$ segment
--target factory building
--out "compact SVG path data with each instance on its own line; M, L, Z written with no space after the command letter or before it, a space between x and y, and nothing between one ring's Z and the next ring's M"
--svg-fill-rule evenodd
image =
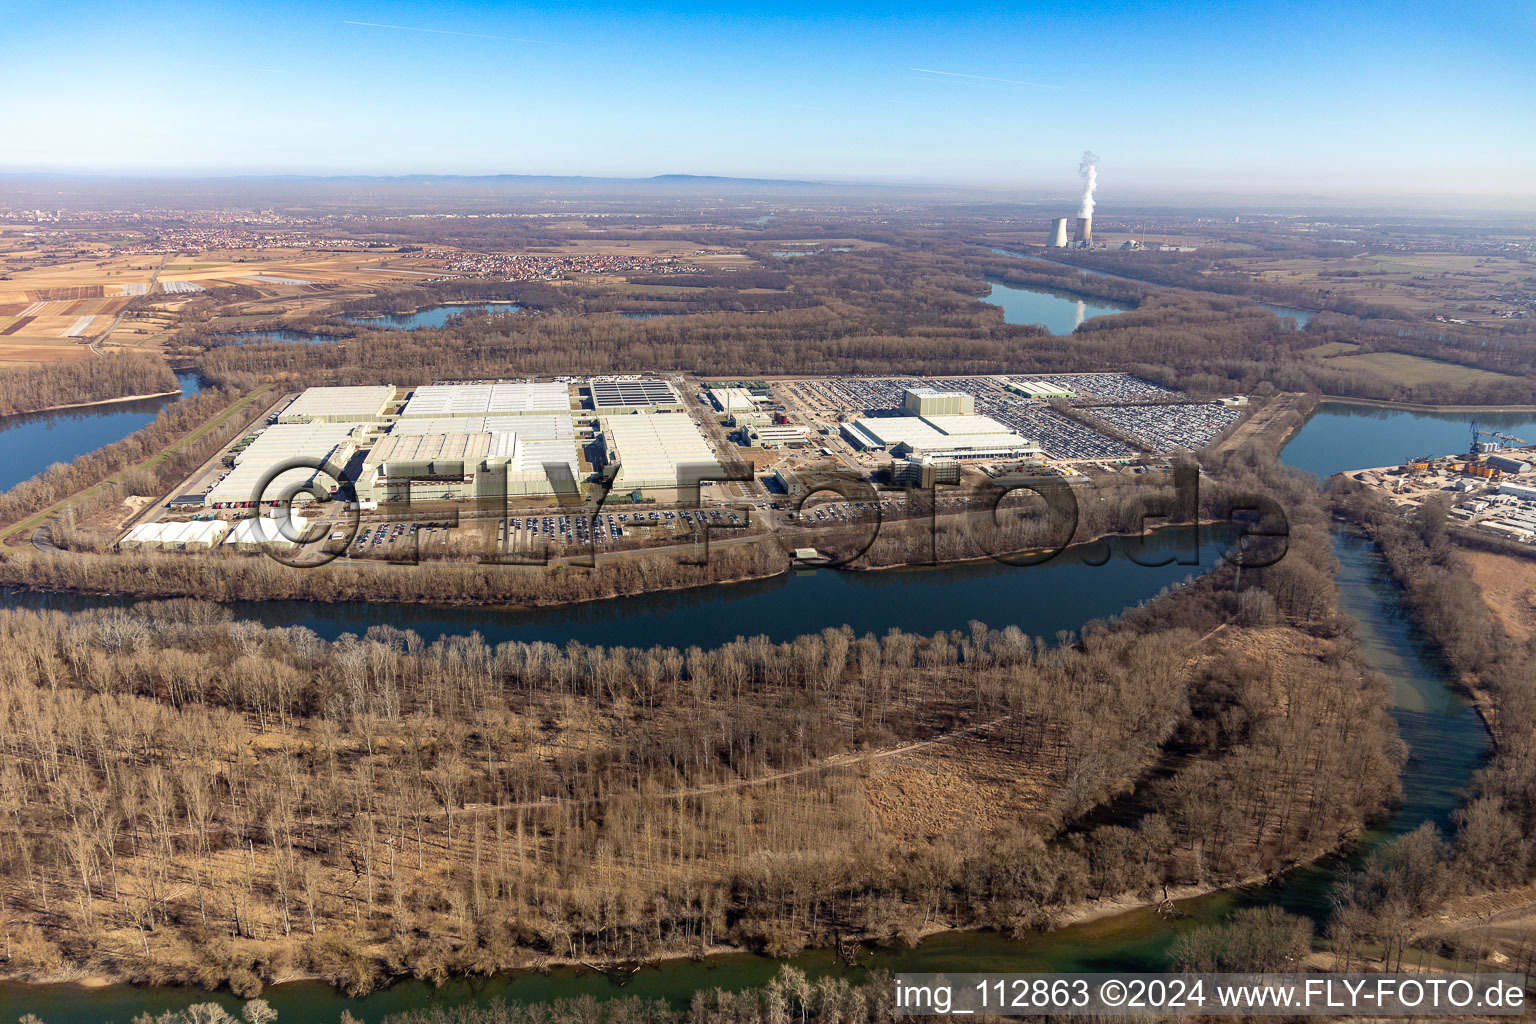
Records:
M617 377L613 378L593 378L587 386L595 414L602 416L629 413L654 413L685 412L683 401L669 382L658 378Z
M951 460L1013 459L1041 456L1040 448L1000 423L984 415L919 417L905 416L860 419L839 425L844 437L857 448L869 450L886 450L899 457L928 455Z
M760 398L747 389L739 387L720 387L707 390L710 400L717 410L723 413L750 413L757 409L760 402L768 401L766 398Z
M380 439L366 456L356 488L359 501L448 500L546 496L577 492L582 475L568 417L517 416L487 419L499 427L521 422L550 424L555 437L536 437L517 429L447 430L416 430L421 425L485 422L478 418L401 421L390 434Z
M803 427L767 424L748 427L744 431L747 443L752 446L768 449L775 449L790 445L803 444L807 439L806 432Z
M716 455L689 416L644 414L628 415L622 414L604 416L599 422L605 459L610 465L616 463L620 466L613 480L613 491L653 490L695 486L700 481L722 480L724 473Z
M961 479L961 466L960 461L925 455L894 462L891 471L892 483L897 486L908 486L925 489L944 484L959 484Z
M579 441L573 417L568 411L563 413L451 418L401 419L390 431L391 436L417 433L428 434L465 432L515 435L516 465L508 465L509 483L515 488L508 493L516 495L567 493L584 475L580 467ZM519 477L514 474L534 474L543 473L548 480L541 486L531 477Z
M965 392L939 390L931 388L904 389L903 396L903 408L910 415L922 417L936 415L970 415L974 413L974 396Z
M746 428L765 425L773 422L773 416L767 412L756 411L752 412L734 412L729 417L729 425L735 428Z
M316 475L315 468L297 468L280 473L263 487L262 480L279 465L293 459L316 460L323 464L343 468L357 449L360 437L370 429L367 423L314 421L291 423L280 422L263 430L252 443L234 456L235 464L232 470L208 491L203 500L208 507L240 507L261 497L270 502L295 489L308 484Z
M567 414L571 411L569 390L567 384L518 381L464 384L435 384L417 388L401 412L401 419Z
M1053 219L1046 246L1054 248L1064 248L1068 245L1067 232L1067 218L1063 217Z
M1075 392L1059 386L1040 381L1009 381L1007 385L1008 389L1016 393L1032 398L1070 398L1075 397Z
M276 417L279 424L326 423L352 423L383 422L386 409L394 399L396 389L389 385L376 386L310 387L300 395Z
M472 433L484 432L501 433L514 433L523 439L558 439L574 441L577 435L575 420L570 412L562 413L484 416L452 417L425 417L399 420L390 427L389 434Z

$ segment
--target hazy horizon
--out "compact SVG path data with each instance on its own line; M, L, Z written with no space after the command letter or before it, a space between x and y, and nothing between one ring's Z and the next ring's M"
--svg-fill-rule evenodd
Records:
M261 7L188 9L156 1L128 8L93 2L39 6L0 1L14 55L0 70L12 106L1 172L152 176L511 174L637 178L673 174L1072 193L1081 151L1097 150L1105 194L1200 191L1340 197L1481 196L1510 202L1536 195L1536 70L1527 59L1536 10L1507 0L1466 8L1447 3L1265 6L1187 5L1176 10L1120 1L1069 9L1038 3L1005 8L822 6L779 2L743 12L720 5L540 5L279 2ZM91 58L88 74L68 70L84 54Z

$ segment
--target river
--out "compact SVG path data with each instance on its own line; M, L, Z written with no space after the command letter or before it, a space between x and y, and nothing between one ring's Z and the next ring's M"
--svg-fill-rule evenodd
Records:
M491 639L538 635L556 642L587 637L605 643L674 642L712 643L729 636L765 632L777 638L849 620L858 631L896 625L927 633L978 618L997 628L1012 623L1042 636L1118 610L1183 577L1191 567L1142 568L1118 559L1098 568L1067 556L1033 570L981 565L855 575L824 570L772 581L549 611L390 609L376 619L345 608L339 621L329 620L330 608L235 608L270 623L292 618L328 636L345 625L358 632L374 620L416 628L428 637L475 628ZM1397 723L1410 752L1403 776L1404 801L1388 823L1347 855L1293 872L1277 884L1209 894L1179 904L1188 917L1169 923L1147 908L1016 940L989 931L936 934L912 949L871 951L869 965L909 971L987 971L1157 969L1179 930L1219 920L1239 906L1274 903L1322 921L1333 877L1375 843L1429 821L1445 829L1467 782L1484 755L1487 735L1402 613L1378 552L1356 533L1341 528L1335 535L1342 608L1359 620L1363 657L1392 680ZM622 990L581 967L511 974L477 982L454 982L437 989L418 982L404 982L361 1000L346 999L320 983L301 982L270 987L264 994L285 1021L335 1021L345 1009L367 1023L410 1007L499 999L537 1001L581 995L657 997L681 1006L701 987L741 988L766 983L780 963L743 953L696 960L670 961L641 970ZM1447 443L1466 434L1467 415L1408 413L1326 403L1284 450L1286 462L1322 475L1380 462L1385 446ZM0 1020L31 1011L50 1024L97 1024L213 999L234 1007L234 997L171 989L0 986ZM814 975L844 970L830 951L806 952L792 962ZM1202 564L1209 567L1223 537L1215 536L1202 546ZM1362 419L1382 429L1361 430Z
M67 463L79 456L119 440L149 423L161 409L178 396L164 396L153 398L0 418L0 492L41 472L54 463ZM176 374L184 395L196 394L199 389L199 377L191 371Z

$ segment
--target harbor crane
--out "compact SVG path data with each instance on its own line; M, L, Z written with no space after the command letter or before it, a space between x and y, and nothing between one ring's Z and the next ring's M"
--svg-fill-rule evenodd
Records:
M1503 443L1500 447L1505 447L1517 444L1523 445L1529 443L1524 439L1503 432L1479 430L1477 421L1473 420L1470 425L1471 435L1471 446L1468 453L1475 455L1482 451L1480 437L1486 437L1493 438Z

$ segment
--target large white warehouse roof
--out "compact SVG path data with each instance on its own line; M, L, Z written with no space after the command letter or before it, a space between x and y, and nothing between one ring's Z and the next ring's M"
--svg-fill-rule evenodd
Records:
M392 385L368 386L310 387L299 395L278 417L279 423L300 423L312 420L339 422L343 421L364 422L377 419L393 398L395 390Z
M516 433L521 439L571 439L575 437L574 419L568 411L564 413L460 417L424 417L398 420L389 430L392 435L466 432Z
M671 413L643 414L603 417L601 423L609 458L619 460L620 469L614 481L614 489L621 491L637 488L670 488L695 485L702 480L718 480L724 475L718 459L692 419L685 414Z
M450 417L569 412L571 408L568 386L559 382L547 383L513 381L485 384L438 384L417 388L401 412L402 417Z
M343 466L355 448L353 432L363 424L318 422L314 423L280 423L266 428L236 459L236 466L209 491L204 504L241 503L255 500L263 477L281 463L290 459L303 458ZM272 500L294 484L306 482L316 471L312 468L284 471L263 488L267 500Z
M926 417L906 416L867 418L853 421L853 432L860 442L888 449L904 446L914 454L949 455L953 457L979 457L1027 452L1035 448L1031 442L990 417L971 415L943 415Z

